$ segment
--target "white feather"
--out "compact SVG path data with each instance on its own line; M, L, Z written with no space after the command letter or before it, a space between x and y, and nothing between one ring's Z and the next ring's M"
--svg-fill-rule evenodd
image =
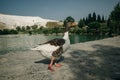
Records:
M63 46L63 51L67 50L70 46L69 34L68 36L68 34L70 33L66 32L65 31L63 39L65 39L65 44Z
M31 50L33 50L40 51L40 52L44 57L51 58L53 51L57 50L59 47L60 46L56 46L48 44L42 44L44 45L40 45L34 48L31 48Z

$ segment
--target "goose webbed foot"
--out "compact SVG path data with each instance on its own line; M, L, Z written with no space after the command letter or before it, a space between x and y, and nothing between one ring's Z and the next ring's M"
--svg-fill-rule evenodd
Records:
M48 66L48 70L49 70L53 72L55 70L51 67L53 66Z
M55 58L52 56L51 61L48 67L48 71L49 70L53 72L54 70L52 67L54 63Z
M61 64L55 63L55 67L61 67L63 65Z

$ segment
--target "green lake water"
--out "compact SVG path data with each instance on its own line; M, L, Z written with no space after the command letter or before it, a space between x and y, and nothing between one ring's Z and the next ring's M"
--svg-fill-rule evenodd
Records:
M49 36L41 35L32 35L22 34L20 35L0 35L0 55L9 53L10 52L19 51L23 51L28 50L32 47L37 46L35 45L40 44L55 38L62 38L62 34L61 36L55 35L47 35ZM79 43L88 41L97 40L99 39L106 38L106 37L89 36L77 35L73 34L75 35L70 35L70 38L71 44Z

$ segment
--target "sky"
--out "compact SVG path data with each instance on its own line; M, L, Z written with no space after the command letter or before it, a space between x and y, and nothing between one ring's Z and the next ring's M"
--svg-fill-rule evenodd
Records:
M48 19L59 20L64 20L66 17L71 16L77 21L79 21L81 18L86 17L87 17L90 12L92 14L94 12L97 14L104 15L106 19L107 18L112 10L113 10L115 5L119 2L120 2L120 0L0 0L0 13L13 15L28 16L37 16Z

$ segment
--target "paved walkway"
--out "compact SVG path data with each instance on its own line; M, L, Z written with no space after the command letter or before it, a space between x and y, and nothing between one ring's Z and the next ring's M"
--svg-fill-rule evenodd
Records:
M88 42L75 44L71 45L71 47L68 51L64 53L60 60L60 62L64 65L60 68L58 68L54 67L55 71L56 72L51 72L47 70L49 60L45 59L41 56L39 52L33 51L27 51L11 52L5 55L0 55L0 80L120 80L120 40L120 36L112 38L110 38L96 41L92 41Z

